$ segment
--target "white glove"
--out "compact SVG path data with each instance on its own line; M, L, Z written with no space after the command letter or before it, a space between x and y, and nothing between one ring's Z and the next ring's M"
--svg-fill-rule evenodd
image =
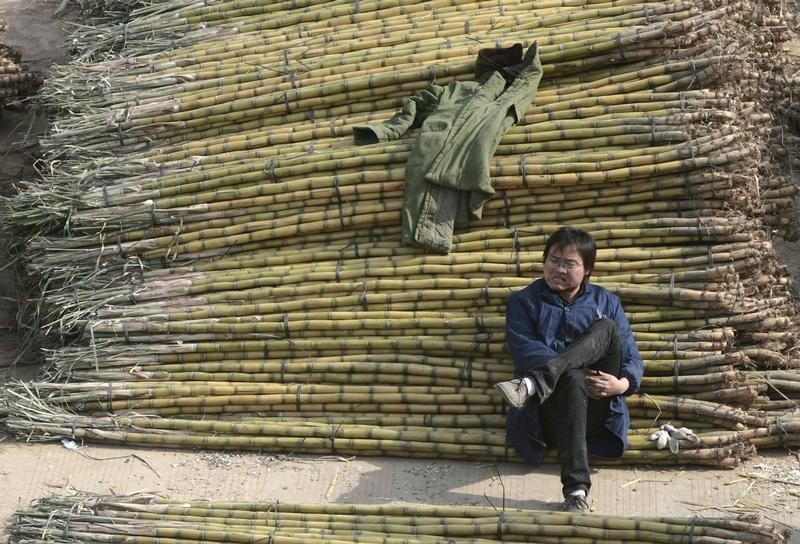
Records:
M651 434L649 439L655 442L658 449L663 449L668 446L671 452L675 454L679 452L681 442L693 444L699 443L700 439L691 429L684 427L678 429L668 424L663 424L658 431Z

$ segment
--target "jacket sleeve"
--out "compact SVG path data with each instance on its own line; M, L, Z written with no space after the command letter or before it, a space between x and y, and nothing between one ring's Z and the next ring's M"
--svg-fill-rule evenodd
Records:
M506 311L506 341L515 364L515 375L522 376L532 370L542 366L558 354L548 346L537 332L537 325L527 309L524 301L521 296L512 296L508 299Z
M620 346L622 353L620 376L628 379L629 389L623 394L628 396L637 392L641 384L643 373L643 362L634 338L631 328L620 301L616 296L611 315L617 325L620 341Z
M360 145L396 140L411 128L416 128L420 126L426 117L435 111L445 87L431 84L429 87L412 95L403 108L392 117L383 123L364 125L357 125L353 127L354 143Z
M535 42L528 50L525 55L526 59L524 63L525 67L515 78L504 95L508 98L509 103L508 110L508 115L512 116L515 124L519 124L533 101L539 86L543 73L543 69L538 50L538 46Z

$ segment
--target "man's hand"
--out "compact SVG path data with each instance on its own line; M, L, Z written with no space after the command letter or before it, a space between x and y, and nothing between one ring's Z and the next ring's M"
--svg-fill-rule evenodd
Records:
M596 399L600 399L623 394L630 387L627 378L619 378L607 373L592 369L586 369L584 373L586 377L589 398Z

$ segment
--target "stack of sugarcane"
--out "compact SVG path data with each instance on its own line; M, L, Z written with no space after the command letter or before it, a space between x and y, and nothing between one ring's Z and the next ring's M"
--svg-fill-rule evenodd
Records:
M21 66L22 56L19 50L0 42L0 110L7 102L34 94L42 82L42 77L39 73L26 70ZM0 32L7 30L8 26L6 21L0 19Z
M341 455L415 457L492 461L520 461L505 444L504 418L493 399L480 387L358 385L215 382L124 383L106 382L82 384L25 384L7 389L7 401L14 409L4 422L7 428L32 440L65 437L88 441L176 448L199 448ZM793 415L774 417L717 403L674 396L635 396L628 400L634 428L629 437L629 449L619 461L595 461L600 464L690 464L732 467L755 453L755 448L787 447L799 445L800 417ZM700 441L695 444L681 442L678 452L656 448L648 437L660 421L693 428ZM545 461L556 462L552 451Z
M733 85L747 86L761 76L737 45L766 28L777 38L786 29L764 8L690 1L640 2L461 2L451 1L308 2L224 2L199 7L176 1L133 10L129 23L87 31L85 59L125 37L121 58L64 65L42 92L42 101L63 113L41 145L50 173L7 202L3 226L43 291L34 313L36 328L64 342L49 349L43 379L5 389L6 425L21 435L173 446L461 458L515 459L504 443L502 401L491 385L514 372L504 344L504 306L508 295L539 276L545 238L563 223L592 232L600 248L592 280L620 294L647 366L641 395L629 399L635 427L623 462L734 464L758 448L798 443L800 428L790 413L800 398L798 362L790 356L797 336L788 274L773 252L770 235L792 208L795 189L783 176L770 174L771 115L756 98L743 100ZM478 48L537 40L545 72L535 103L502 140L490 166L495 195L472 225L455 233L449 255L427 254L399 242L404 170L414 137L360 147L352 144L352 126L387 119L415 90L469 78ZM676 453L656 449L648 435L664 421L690 426L702 439Z
M63 0L53 14L58 16L71 11L73 7L79 13L79 17L87 28L84 32L87 33L95 27L111 22L117 24L126 22L129 18L131 11L144 5L144 0ZM68 41L65 45L68 51L77 56L86 55L85 49L90 42L86 42L83 44L77 43L78 39L89 37L83 35L73 40ZM96 51L97 54L109 54L120 47L125 39L121 39L118 43L105 43L106 49Z
M624 542L670 542L783 543L789 536L786 530L756 519L736 519L721 517L676 517L638 518L529 510L466 506L330 504L269 502L224 502L167 500L145 494L109 497L82 494L75 496L55 496L39 501L31 507L18 510L9 528L11 543L80 541L85 542L134 541L144 543L170 541L193 542L313 541L338 542L388 542L451 543L530 541L547 543Z

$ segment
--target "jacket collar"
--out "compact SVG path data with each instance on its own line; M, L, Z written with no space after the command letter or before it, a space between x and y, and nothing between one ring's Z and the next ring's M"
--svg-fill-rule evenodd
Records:
M594 286L589 282L583 279L579 292L573 301L567 304L572 304L576 303L594 290ZM545 292L548 296L566 303L564 300L556 291L552 290L542 278L540 280L544 294Z

